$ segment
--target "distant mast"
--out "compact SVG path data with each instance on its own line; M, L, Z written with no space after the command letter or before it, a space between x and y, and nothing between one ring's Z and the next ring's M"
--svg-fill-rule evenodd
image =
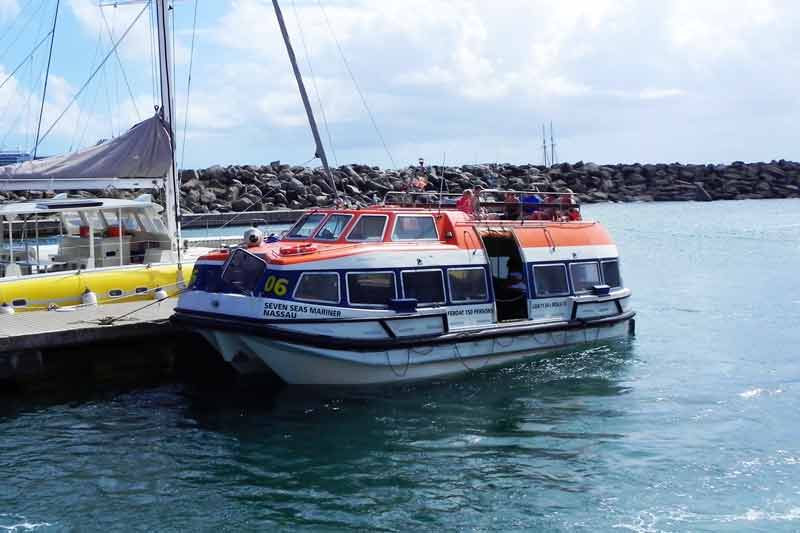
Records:
M551 165L557 164L556 157L556 153L554 139L553 127L553 123L554 122L550 121L550 136L551 156L551 160L550 158Z
M321 160L325 172L328 177L337 196L338 192L329 165L313 113L296 59L285 24L278 0L273 0L272 2L291 64L301 96L315 142L315 156Z
M548 152L546 138L546 131L545 126L546 125L542 124L542 144L543 156L544 166L548 168Z

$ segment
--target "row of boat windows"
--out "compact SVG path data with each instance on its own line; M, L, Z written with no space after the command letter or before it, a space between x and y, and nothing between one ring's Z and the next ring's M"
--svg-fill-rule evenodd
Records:
M445 293L444 272L440 269L400 271L400 291L397 286L394 272L346 273L347 301L351 305L384 306L399 296L416 299L419 305L432 305L443 304L447 301ZM605 284L613 288L622 286L617 259L603 261L579 262L569 264L569 277L567 273L567 265L562 263L537 265L532 266L535 297L556 297L590 292L594 286ZM487 301L489 296L485 271L482 267L448 268L446 272L451 304L483 302ZM340 274L333 272L302 273L292 296L296 300L320 303L335 304L340 303Z
M403 298L415 298L419 305L429 305L444 304L446 300L444 282L444 274L441 269L400 271L400 287L396 283L394 271L378 272L351 272L345 274L348 303L352 305L369 306L385 306L402 294ZM451 303L469 303L484 302L488 300L488 291L484 267L447 268L447 278ZM297 300L319 303L336 304L340 303L340 275L334 272L302 273L292 297Z
M109 297L114 298L121 297L124 295L124 291L121 289L112 289L107 292ZM27 299L16 299L12 301L12 307L24 307L28 305ZM147 292L150 290L146 287L137 287L134 291L135 294L142 294Z
M354 214L329 214L315 213L306 215L302 218L290 229L285 238L290 239L310 239L326 241L334 241L339 239L347 229L354 217ZM398 241L413 240L438 240L438 234L434 217L427 215L397 215L392 233L392 240ZM352 225L346 235L346 240L354 242L376 242L383 241L388 221L388 215L378 215L362 214Z

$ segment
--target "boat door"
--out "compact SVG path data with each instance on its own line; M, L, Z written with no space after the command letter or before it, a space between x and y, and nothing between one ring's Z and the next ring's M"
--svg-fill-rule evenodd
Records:
M478 228L478 232L486 252L491 274L496 307L497 322L505 322L528 319L528 281L523 259L519 245L511 229Z

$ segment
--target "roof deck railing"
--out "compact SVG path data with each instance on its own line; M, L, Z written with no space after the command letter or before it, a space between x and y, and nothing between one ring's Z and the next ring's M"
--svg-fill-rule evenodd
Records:
M564 192L557 191L481 189L473 192L473 205L465 211L479 219L532 220L580 220L580 204L575 193L569 190ZM386 206L414 208L425 208L458 209L457 203L464 193L441 193L433 191L388 191L381 205Z

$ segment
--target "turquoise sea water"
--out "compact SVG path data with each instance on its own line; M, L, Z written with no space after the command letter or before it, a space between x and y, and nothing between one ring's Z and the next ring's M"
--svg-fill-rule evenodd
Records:
M200 391L181 383L140 390L115 391L62 401L0 400L0 531L189 531L292 530L317 531L798 531L800 525L800 201L765 201L587 206L585 212L607 224L623 251L623 277L635 293L637 337L558 353L518 366L430 384L367 390L345 390L255 387L244 394L224 387Z

